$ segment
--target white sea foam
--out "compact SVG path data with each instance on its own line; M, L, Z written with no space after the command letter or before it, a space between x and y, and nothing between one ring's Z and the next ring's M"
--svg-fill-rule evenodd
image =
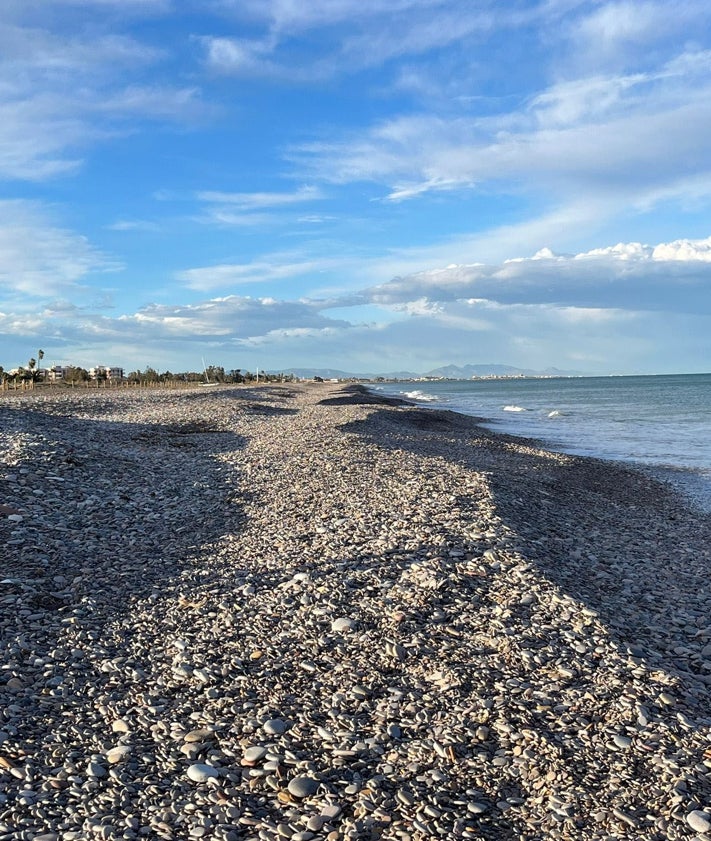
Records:
M402 392L403 396L413 400L424 402L436 402L437 398L436 396L423 392L419 390L415 390L407 392Z
M547 416L549 418L555 418L561 416L561 412L557 410L552 410L554 411L549 412Z
M503 411L512 412L522 412L526 411L526 409L522 407L515 405L507 405L503 407Z

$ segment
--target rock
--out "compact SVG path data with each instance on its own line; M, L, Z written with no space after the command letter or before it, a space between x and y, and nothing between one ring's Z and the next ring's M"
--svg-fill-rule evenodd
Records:
M711 831L711 814L700 810L695 810L686 815L686 820L689 825L695 832L703 834L709 834Z
M272 735L282 735L288 729L288 725L283 719L271 719L264 723L263 728L266 733Z
M187 743L191 743L208 741L214 738L214 731L207 728L200 728L189 731L183 735L183 741Z
M196 783L204 782L219 777L219 771L214 767L206 764L198 763L193 763L187 770L187 776Z
M115 764L124 760L130 755L131 751L130 746L117 746L106 751L106 758L109 763Z
M352 619L345 617L340 617L331 622L331 630L337 633L346 633L352 631L355 627L355 623Z
M302 799L314 795L319 788L320 782L314 778L304 775L294 777L290 780L287 787L290 794L295 797Z
M92 777L98 778L102 778L106 776L108 772L103 765L96 761L90 761L87 766L87 774Z
M260 746L252 746L245 749L243 756L244 761L250 764L254 764L261 760L267 754L267 748Z

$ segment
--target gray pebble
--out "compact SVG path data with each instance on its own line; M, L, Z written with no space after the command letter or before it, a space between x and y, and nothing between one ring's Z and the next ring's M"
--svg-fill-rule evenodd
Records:
M215 767L201 763L193 763L187 770L187 776L195 782L206 782L207 780L219 777L219 772Z
M290 794L301 799L311 796L316 793L320 785L319 781L311 777L304 775L294 777L290 780L287 787Z
M271 719L264 723L263 728L266 733L272 735L282 735L288 728L287 723L281 719Z
M686 815L686 820L689 825L696 833L707 834L711 831L711 814L705 812L700 810L695 810Z

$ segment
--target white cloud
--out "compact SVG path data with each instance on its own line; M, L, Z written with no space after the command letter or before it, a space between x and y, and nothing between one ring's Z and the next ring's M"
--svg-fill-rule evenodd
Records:
M287 153L303 176L340 185L366 180L382 186L389 201L419 200L434 192L474 189L547 200L562 208L576 202L582 194L597 210L601 221L631 209L648 211L656 202L672 200L681 202L711 197L711 165L707 152L711 121L711 64L705 51L690 48L666 57L658 66L639 72L574 77L558 81L536 93L518 109L477 117L463 109L454 115L433 109L424 113L391 116L363 130L304 143Z
M227 205L242 210L248 210L277 207L308 202L324 198L322 191L317 187L305 185L292 192L257 192L245 193L237 192L203 191L197 194L198 199L204 202L222 205Z
M88 146L117 132L136 131L138 119L191 121L206 112L198 88L141 82L145 70L165 58L164 52L130 37L91 28L89 33L48 28L51 21L38 14L35 21L30 9L26 15L18 14L18 23L0 22L0 178L39 181L73 171L82 163L80 153Z
M418 183L396 185L394 190L385 197L385 201L398 202L413 198L422 194L432 192L444 192L456 189L461 190L465 185L460 181L452 179L432 178L424 182ZM470 185L472 188L476 185L472 184Z
M277 300L268 297L256 298L237 296L229 296L205 301L192 305L153 305L143 308L134 314L113 319L101 319L100 328L109 331L127 331L132 335L141 335L153 342L158 342L163 338L179 338L184 341L200 342L208 338L227 338L237 343L276 332L295 329L319 330L332 327L346 327L347 322L326 318L321 314L319 305L314 303Z
M701 0L687 0L677 3L671 15L668 3L649 0L617 0L596 5L589 13L575 19L566 26L570 42L570 59L576 67L587 69L612 69L621 68L635 61L643 60L671 36L681 32L686 32L708 20L708 6Z
M704 240L678 240L670 243L660 244L653 248L651 256L653 260L663 261L698 262L711 262L711 237Z
M78 288L90 273L117 270L119 265L90 244L86 238L55 225L45 210L35 203L17 200L0 201L0 307L3 300L9 300L17 308L34 307L36 299L45 299L64 294L69 290Z
M303 82L326 79L381 65L401 56L416 56L462 43L472 36L487 33L492 27L507 25L512 17L508 11L499 9L495 14L487 8L465 7L443 0L403 0L392 2L356 2L349 0L304 3L282 2L228 4L239 17L251 19L263 27L263 37L250 39L215 36L202 38L208 66L217 72L244 75L277 76ZM318 39L311 38L309 50L300 50L295 44L296 38L318 31Z
M315 225L319 225L327 222L336 220L338 217L331 215L315 214L306 215L297 217L296 221L300 224Z
M507 304L548 305L600 310L657 311L711 314L711 238L700 240L683 240L651 246L634 243L625 243L573 255L558 255L545 248L529 258L516 258L492 265L453 266L397 278L367 291L367 297L377 304L399 306L424 299L430 302L481 299Z
M160 230L160 225L154 222L147 220L130 220L122 219L110 224L105 227L109 230L124 232L138 231L153 232Z
M313 186L305 185L289 192L245 192L201 191L197 193L197 199L206 205L204 212L196 217L199 221L228 227L240 227L265 226L284 220L283 215L275 212L290 207L324 199L325 197L321 189Z
M225 37L211 37L207 36L200 39L206 50L206 58L208 65L211 69L220 73L270 76L279 74L280 70L268 57L272 48L270 44L258 41L249 41Z
M552 365L584 371L667 370L669 358L688 370L699 370L699 352L711 352L711 330L705 330L711 316L711 238L648 245L624 243L567 256L542 248L533 257L508 260L495 265L453 266L402 278L341 300L285 300L270 296L254 298L232 295L181 305L151 304L131 314L108 317L63 301L53 301L38 312L26 313L0 306L0 332L22 344L40 341L51 356L82 362L82 347L92 346L91 356L119 353L123 365L160 364L173 370L196 368L195 360L206 353L219 365L246 367L268 364L272 369L319 364L359 371L379 371L401 367L424 371L442 364L488 360L536 368ZM649 303L664 294L665 310L653 311ZM373 307L363 308L369 301L380 307L381 319ZM369 311L369 323L362 323L362 312Z
M224 264L188 269L177 273L176 278L189 288L202 291L273 281L278 281L306 275L312 275L340 265L341 261L335 258L309 259L298 258L294 260L295 255L281 254L273 254L268 259L241 264Z

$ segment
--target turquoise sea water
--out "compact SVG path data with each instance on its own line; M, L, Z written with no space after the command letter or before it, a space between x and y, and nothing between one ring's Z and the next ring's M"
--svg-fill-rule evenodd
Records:
M705 508L711 510L711 374L689 375L447 381L384 384L374 387L385 393L406 397L424 406L450 409L486 419L485 425L492 429L541 440L548 448L564 452L630 462L646 466L683 489Z

